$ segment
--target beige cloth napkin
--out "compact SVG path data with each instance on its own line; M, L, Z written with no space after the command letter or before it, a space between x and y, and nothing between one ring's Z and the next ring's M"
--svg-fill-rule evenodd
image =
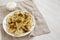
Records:
M24 11L27 10L28 11L35 17L36 23L34 30L28 35L25 35L27 36L16 38L18 37L13 37L5 33L3 29L1 24L3 20L3 18L11 11L9 11L4 7L6 6L0 6L0 26L1 30L2 40L28 40L33 37L38 36L44 34L46 34L50 32L46 23L44 19L41 14L36 7L33 1L20 1L22 2L17 2L18 6L17 4L17 9L20 9Z

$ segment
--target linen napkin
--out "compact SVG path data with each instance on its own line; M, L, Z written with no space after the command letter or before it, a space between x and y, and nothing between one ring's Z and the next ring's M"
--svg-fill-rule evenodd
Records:
M1 24L4 18L10 11L5 8L7 7L3 6L0 6L0 27L2 38L2 40L30 40L30 38L41 35L46 34L48 34L50 32L46 23L43 17L39 11L38 10L33 1L32 1L26 0L28 1L23 1L15 2L19 5L17 5L17 9L30 12L34 17L36 22L36 24L34 30L29 34L23 37L13 37L4 32L3 27L2 29L2 24Z

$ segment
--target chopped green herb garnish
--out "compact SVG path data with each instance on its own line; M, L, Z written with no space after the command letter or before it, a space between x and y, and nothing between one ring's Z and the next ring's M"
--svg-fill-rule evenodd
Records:
M28 30L24 30L23 28L24 32L24 33L28 32Z
M19 20L16 20L17 23L18 21L18 23L23 21Z
M26 20L26 17L27 19L26 13L24 15Z

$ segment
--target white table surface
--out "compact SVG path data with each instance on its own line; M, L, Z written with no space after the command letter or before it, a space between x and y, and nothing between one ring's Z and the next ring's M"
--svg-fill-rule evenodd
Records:
M48 34L43 35L32 38L31 40L60 40L60 0L33 0L37 7L39 11L40 11L48 25L49 28L51 32ZM0 0L0 5L2 5L10 1L13 1L11 0ZM20 1L18 0L12 0L15 1ZM1 40L1 36L0 35L0 40Z

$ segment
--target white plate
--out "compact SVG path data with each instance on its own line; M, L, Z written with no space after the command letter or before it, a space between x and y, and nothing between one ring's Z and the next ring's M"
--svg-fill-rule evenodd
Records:
M11 12L7 15L5 17L3 21L3 28L6 33L12 36L17 37L21 37L26 35L33 31L33 30L35 26L35 20L33 16L31 15L33 20L32 25L32 26L29 32L27 32L22 35L15 35L8 32L7 31L6 26L7 28L6 21L7 17L12 16L13 15L15 11L14 11L12 12ZM21 10L16 10L19 11Z

